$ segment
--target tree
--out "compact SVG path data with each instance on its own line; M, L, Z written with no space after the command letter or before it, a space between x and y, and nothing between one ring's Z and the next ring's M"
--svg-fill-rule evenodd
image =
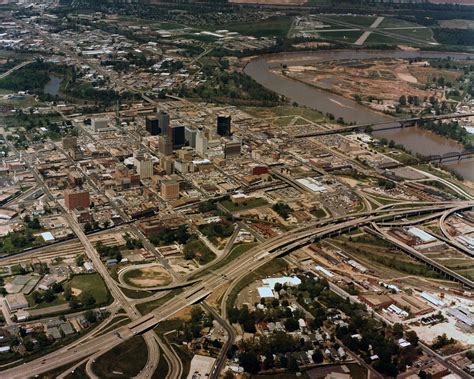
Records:
M411 345L415 347L418 346L419 337L418 337L416 332L414 331L408 331L406 334L406 340L411 343Z
M88 293L84 293L82 296L81 300L85 307L86 306L91 306L95 304L96 304L96 300L94 296L92 294Z
M403 337L403 328L402 324L398 323L395 323L393 327L393 334L395 338L399 339Z
M52 289L55 293L59 293L63 292L64 289L62 284L60 283L55 283L52 285Z
M407 99L405 95L401 95L403 96L400 96L399 100L399 104L402 106L405 106L407 103Z
M85 224L84 227L84 231L85 233L89 233L93 231L93 227L92 226L89 222Z
M42 302L43 298L39 292L35 291L32 293L32 297L34 301L36 304L40 304Z
M260 369L260 364L257 356L255 352L254 351L250 351L248 352L244 352L239 355L239 362L246 372L253 374L259 373Z
M320 349L316 349L313 354L312 357L314 363L318 364L323 362L324 361L324 357Z
M95 322L96 322L97 318L96 319L96 314L91 310L87 310L84 314L85 319L91 324Z
M46 290L43 295L44 300L49 303L55 300L56 299L56 295L52 289L51 288L47 290Z
M289 317L291 318L286 319L284 324L287 331L292 332L299 329L299 325L298 320L297 320L293 317Z

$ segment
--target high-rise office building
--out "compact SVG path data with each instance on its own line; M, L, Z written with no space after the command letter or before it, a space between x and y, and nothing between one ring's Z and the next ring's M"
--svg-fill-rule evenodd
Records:
M65 207L69 211L80 208L88 208L90 205L90 197L88 191L65 191L64 194Z
M164 156L169 156L173 154L173 144L171 139L166 135L163 135L159 137L159 142L158 149L160 154Z
M147 179L153 176L153 162L151 159L145 158L144 157L137 160L137 171L140 177L140 179Z
M197 133L198 131L189 127L185 127L185 140L187 144L191 147L195 148L196 144L196 139Z
M183 126L174 126L169 129L173 146L173 149L177 149L184 146L185 144L185 127Z
M161 134L165 135L169 135L169 132L170 118L168 113L164 111L159 111L157 116L159 124L159 128L161 129Z
M161 132L160 121L158 117L156 116L150 116L146 118L146 130L153 136L159 135Z
M208 145L208 139L205 135L203 131L199 131L197 134L196 139L196 147L195 149L197 154L201 156L201 157L205 157L207 153Z
M217 134L220 136L230 136L231 134L231 116L229 115L218 115L217 118Z
M161 191L161 197L165 200L174 200L179 198L179 183L175 180L166 180L168 181L163 181L161 184L160 193Z

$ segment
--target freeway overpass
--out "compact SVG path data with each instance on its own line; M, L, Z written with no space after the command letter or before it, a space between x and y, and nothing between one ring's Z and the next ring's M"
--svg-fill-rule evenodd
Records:
M437 121L451 119L470 117L474 117L474 112L461 114L458 113L442 115L434 115L410 118L379 122L346 126L332 129L328 129L302 134L294 136L297 138L303 138L328 135L357 132L367 132L373 130L378 131L403 128L416 126L420 123L428 121Z
M65 365L88 357L100 351L105 352L137 334L141 334L155 327L158 323L171 317L186 307L202 300L221 285L253 271L277 257L320 239L332 236L364 226L368 226L373 222L390 220L453 209L460 211L474 208L474 202L455 202L397 209L386 208L313 223L266 241L249 250L237 260L232 261L220 270L220 275L210 275L204 278L147 315L139 317L129 324L95 338L86 340L72 350L64 348L54 352L44 357L4 371L0 373L0 378L18 379L41 374Z

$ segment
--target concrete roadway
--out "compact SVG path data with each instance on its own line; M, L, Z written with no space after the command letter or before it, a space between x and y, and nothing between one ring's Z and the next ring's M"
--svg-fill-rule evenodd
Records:
M220 315L215 309L210 306L205 302L202 302L202 305L205 310L213 315L214 319L223 327L227 334L227 339L223 346L215 363L211 372L210 379L218 379L223 369L226 362L227 357L227 353L235 341L236 335L234 328L224 319Z
M21 63L14 67L4 73L0 75L0 80L5 78L11 74L19 69L20 69L33 62L34 61L29 60Z
M96 270L103 279L108 289L115 300L125 311L130 319L134 320L140 317L141 315L128 301L119 288L117 284L110 275L107 269L100 258L100 256L93 246L89 239L85 234L81 227L71 215L64 210L54 197L38 171L26 156L24 160L29 169L33 174L38 184L42 187L44 192L48 198L56 203L59 209L61 209L63 216L84 247L85 253L92 262ZM154 332L150 332L143 335L148 349L153 355L156 350L155 345L156 347ZM154 361L152 365L155 369L158 365L158 361ZM101 349L96 349L93 353L97 353ZM101 352L104 353L106 350Z
M368 225L373 222L396 217L403 217L420 213L436 212L441 208L448 209L462 206L466 208L474 206L474 202L457 202L450 205L429 206L399 210L392 209L368 212L354 219L341 218L331 220L331 223L317 227L317 223L293 231L264 242L245 253L240 259L232 261L230 265L221 269L220 275L209 275L200 282L190 287L182 293L149 314L138 318L135 310L132 316L135 320L113 332L107 333L99 337L88 340L72 351L60 351L54 352L41 359L34 360L23 365L9 369L0 374L0 378L7 378L11 379L37 375L97 353L99 351L106 352L134 335L150 330L160 322L169 318L188 306L202 300L221 285L228 281L233 281L255 270L276 257L310 243L316 238L324 238L349 229ZM128 305L123 309L129 309ZM113 279L109 278L107 282ZM225 308L221 311L225 312Z

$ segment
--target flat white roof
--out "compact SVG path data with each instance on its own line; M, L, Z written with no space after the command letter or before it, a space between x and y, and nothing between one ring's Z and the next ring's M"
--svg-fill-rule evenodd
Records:
M407 231L410 235L414 236L420 239L424 242L432 242L436 240L433 236L423 230L420 229L416 227L410 227Z
M296 286L300 284L301 284L301 280L297 277L292 277L284 276L286 277L269 278L263 279L262 282L271 289L275 288L275 284L279 283L282 285L286 284L292 286Z
M321 185L313 178L300 178L302 179L297 179L297 182L301 184L308 189L313 192L325 192L327 191L325 187Z
M274 296L272 289L268 287L260 287L256 290L258 290L258 293L261 298L273 298Z
M55 240L55 239L51 232L43 232L42 234L41 232L41 237L42 237L45 242L46 240L46 242Z
M333 273L326 269L321 266L317 265L316 267L315 265L316 270L321 272L327 276L329 277L333 277L334 275Z

